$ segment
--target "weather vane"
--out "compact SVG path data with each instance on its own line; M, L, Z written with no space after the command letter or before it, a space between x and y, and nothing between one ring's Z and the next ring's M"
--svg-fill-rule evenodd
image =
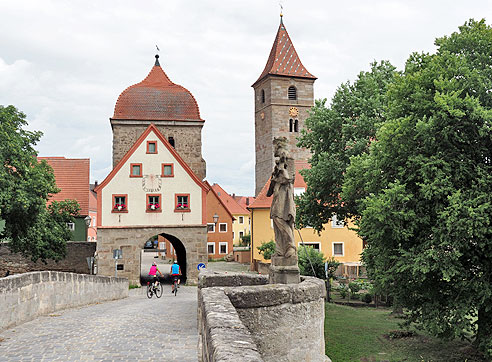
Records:
M160 50L158 46L159 45L156 45L157 51L160 52Z
M279 2L280 10L280 15L282 18L283 14L283 7L282 2Z

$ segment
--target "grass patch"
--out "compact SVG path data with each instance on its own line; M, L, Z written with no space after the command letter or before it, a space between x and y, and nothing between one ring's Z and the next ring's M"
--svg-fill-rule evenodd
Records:
M129 287L130 291L132 289L142 288L141 287L140 285L136 285L130 284Z
M398 324L401 320L390 315L390 309L357 308L327 303L325 311L325 347L326 355L334 362L356 361L367 362L399 361L414 362L480 362L484 361L469 343L458 340L445 342L413 330L408 332L402 331Z

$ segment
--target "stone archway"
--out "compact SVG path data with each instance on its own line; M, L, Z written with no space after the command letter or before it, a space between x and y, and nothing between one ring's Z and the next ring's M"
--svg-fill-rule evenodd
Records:
M122 265L122 269L118 270L118 276L128 278L131 284L140 284L140 276L141 252L145 241L156 235L162 235L172 243L177 252L178 262L181 266L182 272L188 283L196 284L198 280L198 275L197 264L202 263L207 264L207 233L206 226L202 225L195 225L191 226L159 227L123 227L125 228L106 227L98 228L97 254L98 274L101 275L114 276L115 270L115 262L112 258L112 251L115 249L121 249L123 253L122 259L117 262Z

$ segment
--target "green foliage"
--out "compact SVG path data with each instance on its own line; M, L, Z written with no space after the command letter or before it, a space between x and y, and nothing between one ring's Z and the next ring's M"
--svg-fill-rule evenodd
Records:
M274 253L275 253L276 245L274 241L272 240L266 243L262 243L262 245L257 247L261 256L261 253L266 260L270 260Z
M40 140L41 132L24 131L23 127L27 125L24 114L12 106L4 107L0 105L0 219L5 220L5 227L1 233L0 237L8 240L10 249L14 252L20 252L26 256L30 256L32 260L60 259L66 254L66 241L70 239L71 234L67 227L67 222L73 222L73 216L78 214L78 204L74 201L54 202L47 208L46 203L50 194L58 193L52 168L44 161L38 163L34 146Z
M396 303L408 310L407 323L415 322L433 334L446 339L473 337L477 346L490 357L492 353L492 203L492 69L492 28L483 21L471 20L450 36L436 39L437 54L412 54L407 62L404 73L396 77L387 94L386 120L379 129L369 151L353 157L345 175L341 202L351 205L358 217L359 234L368 241L363 257L369 276L378 288L390 292Z
M372 302L372 297L371 293L365 293L362 298L362 301L368 304Z
M350 162L350 157L367 152L371 141L375 136L380 124L386 119L385 110L388 101L385 96L388 85L392 82L396 74L395 69L389 62L384 61L379 63L372 63L370 72L360 72L357 79L352 85L348 82L338 88L329 107L326 106L326 99L316 102L306 122L306 130L301 131L299 146L308 148L312 153L311 168L301 171L307 184L307 189L300 198L295 199L298 205L297 224L302 227L308 225L319 231L323 229L323 225L332 219L332 215L337 214L341 220L347 215L355 213L347 203L343 204L340 198L345 171Z
M347 295L348 289L345 285L340 285L337 290L338 290L339 293L342 299L345 299Z
M327 268L326 272L326 276L328 280L330 280L334 278L336 274L336 271L341 263L337 261L334 257L331 257L326 259Z
M241 239L240 244L242 246L248 246L249 248L251 241L251 235L249 234L244 235Z
M348 285L348 287L351 293L353 294L357 293L360 289L360 285L358 283L354 282L350 282Z
M298 249L298 262L300 273L301 275L312 276L322 279L326 279L325 272L325 266L324 268L325 259L324 254L320 252L312 247L300 245Z

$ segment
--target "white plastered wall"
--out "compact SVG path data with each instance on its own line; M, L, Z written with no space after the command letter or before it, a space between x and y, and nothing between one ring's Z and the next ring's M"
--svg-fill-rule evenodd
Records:
M193 225L202 224L202 189L178 162L152 130L146 138L124 164L109 183L104 186L100 194L102 202L101 209L101 226L113 226L123 227L127 226L186 225ZM130 167L131 163L142 163L142 176L149 175L159 176L161 182L160 191L147 192L143 188L143 177L130 177ZM127 194L127 213L112 213L113 204L112 194ZM161 212L146 212L146 194L161 194ZM190 212L175 212L175 194L190 194ZM162 163L172 163L174 167L174 177L161 177ZM147 141L157 141L157 154L147 154Z

